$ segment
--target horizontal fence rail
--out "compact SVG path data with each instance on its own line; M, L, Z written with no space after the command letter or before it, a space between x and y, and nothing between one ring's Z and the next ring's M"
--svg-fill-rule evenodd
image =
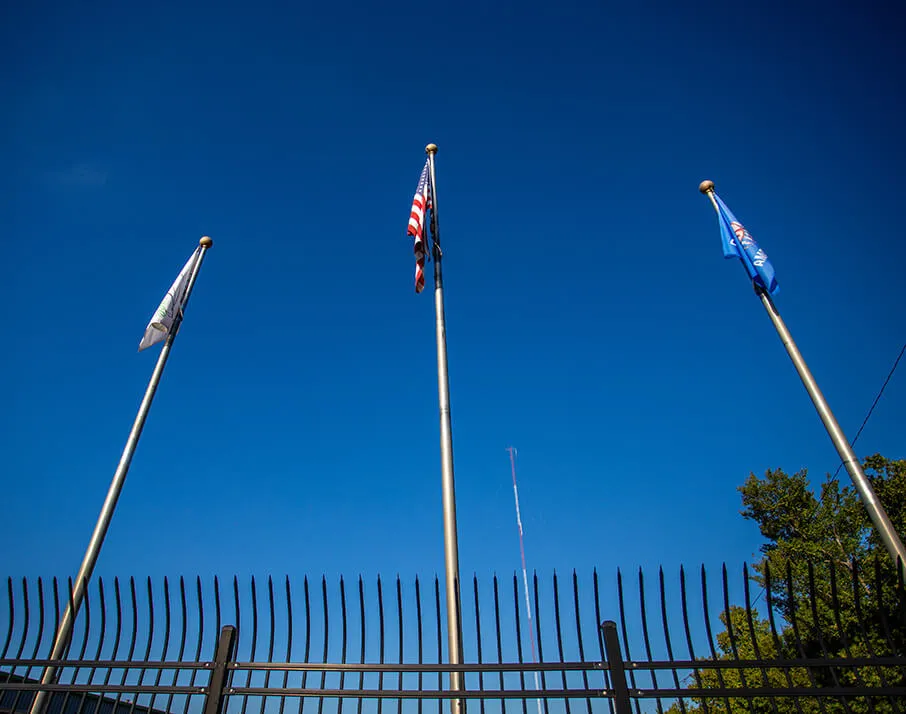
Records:
M450 699L460 699L473 714L574 714L652 712L662 714L906 712L906 602L902 579L876 566L867 572L852 563L814 563L778 574L742 567L733 579L725 566L710 578L704 568L646 579L642 571L627 579L620 570L605 588L595 570L587 577L532 577L530 612L525 611L518 578L472 579L461 592L464 663L446 664L444 603L438 579L289 579L95 579L90 582L63 660L47 660L62 613L72 592L72 582L7 579L0 600L0 713L27 712L38 689L50 691L46 714L212 714L240 712L259 714L392 714L441 712ZM450 691L450 672L463 672L464 690ZM54 684L39 684L47 665L58 668Z

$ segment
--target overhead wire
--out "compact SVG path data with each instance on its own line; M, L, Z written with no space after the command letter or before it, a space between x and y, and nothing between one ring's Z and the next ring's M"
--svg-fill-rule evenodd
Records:
M859 438L872 415L884 392L896 371L901 360L906 350L906 343L904 343L889 372L863 420L856 434L850 443L850 447L854 447ZM843 465L843 461L841 461L834 474L828 481L835 481ZM765 593L765 588L763 586L760 591L753 601L753 607ZM809 520L814 516L821 502L810 515Z

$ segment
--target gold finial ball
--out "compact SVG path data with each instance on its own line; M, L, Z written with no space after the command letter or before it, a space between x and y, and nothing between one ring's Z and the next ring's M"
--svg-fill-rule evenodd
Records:
M699 189L701 193L706 194L709 192L714 190L714 182L710 180L706 180L701 182Z
M429 143L426 147L425 149L427 154L437 153L438 149L437 145L433 143Z
M213 239L208 236L204 236L199 240L199 245L206 248L210 248L213 244Z

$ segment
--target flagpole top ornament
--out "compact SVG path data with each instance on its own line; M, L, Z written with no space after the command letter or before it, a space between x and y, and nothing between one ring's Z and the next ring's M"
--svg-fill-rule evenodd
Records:
M209 248L213 245L213 239L208 236L204 236L200 239L199 243L200 247Z
M702 194L707 194L714 190L714 182L710 180L706 180L701 182L699 189Z
M437 145L433 143L429 143L426 147L425 149L426 153L431 154L435 154L439 150L438 149Z

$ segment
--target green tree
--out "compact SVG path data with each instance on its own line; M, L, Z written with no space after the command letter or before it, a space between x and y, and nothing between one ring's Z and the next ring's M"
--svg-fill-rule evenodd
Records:
M844 658L906 654L906 599L901 578L877 535L854 488L828 477L817 495L810 489L806 469L790 475L779 469L769 471L762 477L751 474L741 488L744 517L757 523L766 542L761 546L762 557L754 565L753 579L762 589L774 621L752 614L751 622L744 607L733 607L720 615L724 629L717 637L720 659L803 658ZM785 687L882 685L906 687L906 667L836 667L701 670L692 686L708 689L719 687ZM686 711L734 714L841 712L846 710L840 701L825 699L823 710L816 699L751 699L708 697L693 699ZM864 461L864 470L899 534L906 534L906 460L892 461L875 454ZM846 697L852 712L893 712L893 703ZM677 704L670 711L680 713Z

